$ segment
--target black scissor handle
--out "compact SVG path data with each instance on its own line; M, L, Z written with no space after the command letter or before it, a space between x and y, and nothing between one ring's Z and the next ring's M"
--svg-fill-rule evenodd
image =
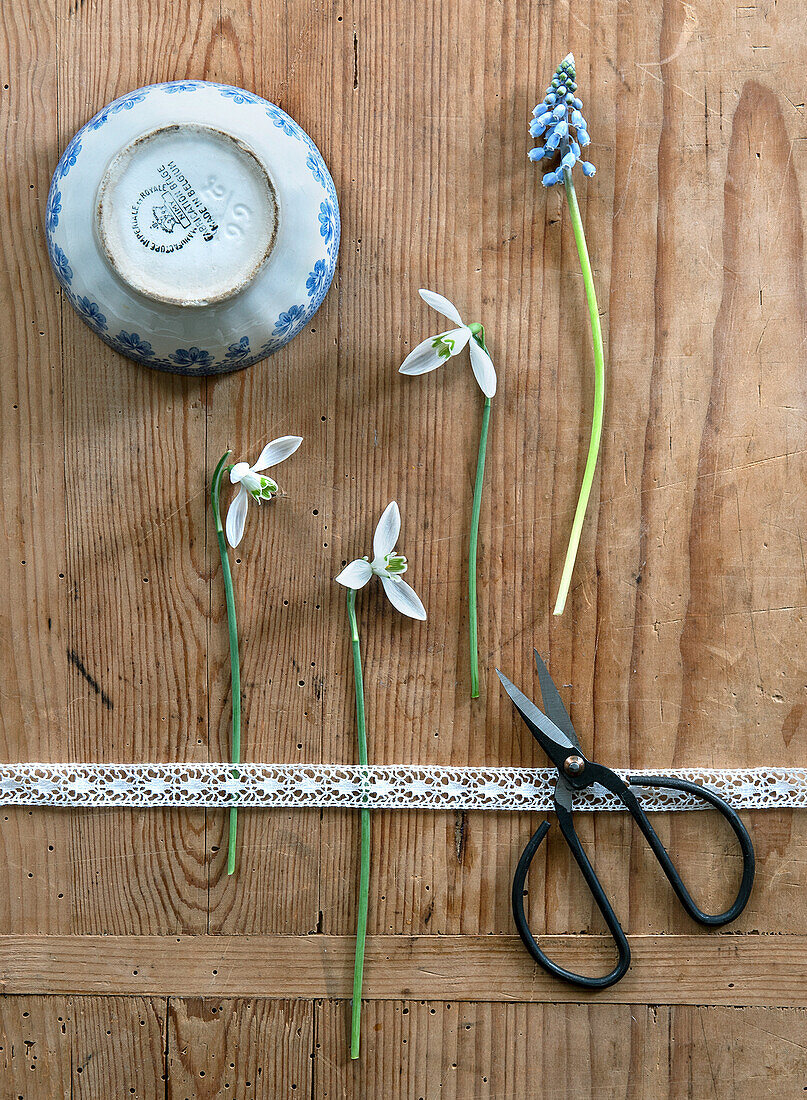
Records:
M708 788L692 782L671 777L630 775L628 779L631 785L675 789L690 793L707 802L721 813L734 832L740 845L743 861L743 871L740 886L734 902L727 910L718 914L709 914L700 909L690 895L669 855L641 806L628 788L616 792L628 809L644 835L683 907L694 920L705 926L718 927L734 921L743 911L750 897L755 873L755 856L749 833L736 812L724 799Z
M641 830L686 912L700 924L713 927L725 925L738 917L748 902L754 881L755 859L751 839L739 816L727 802L710 789L688 781L665 776L628 776L631 785L675 789L696 795L717 809L728 822L739 841L743 858L743 873L738 893L732 905L720 914L706 914L692 899L668 853L636 798L622 779L609 769L589 763L586 769L604 786L620 798ZM571 811L556 802L556 810L559 826L614 941L618 954L617 966L602 978L579 975L553 962L541 949L531 932L524 909L525 886L530 866L550 826L549 821L544 821L530 839L519 860L513 880L512 905L514 920L521 939L532 957L548 972L561 980L591 990L605 989L619 981L629 969L631 956L627 938L574 829Z
M541 950L530 929L524 909L525 884L531 863L550 826L549 821L544 821L530 839L523 851L516 868L512 889L512 911L518 932L527 950L537 963L550 974L569 983L591 990L602 990L618 982L628 970L631 959L629 943L573 827L571 813L559 806L557 810L558 821L566 841L586 881L588 887L608 927L618 952L618 961L613 970L601 977L592 977L574 973L554 962Z

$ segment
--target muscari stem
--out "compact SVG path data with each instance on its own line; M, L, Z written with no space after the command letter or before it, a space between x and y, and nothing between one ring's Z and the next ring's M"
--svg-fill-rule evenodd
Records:
M354 972L351 1027L351 1059L359 1058L361 1017L361 1000L368 908L370 864L370 809L363 808L360 812L361 826L360 872L356 943L354 962ZM366 766L368 762L362 665L358 627L355 607L356 589L348 589L347 604L352 644L359 755L360 765Z
M219 461L213 476L211 488L211 502L220 555L225 592L228 626L231 675L232 719L231 748L231 763L236 764L240 763L241 719L240 663L233 584L226 541L220 515L220 486L226 460L230 453L228 449ZM235 869L237 826L237 808L231 807L229 818L227 874L232 875ZM238 770L233 768L232 777L238 778Z
M474 700L479 697L478 637L477 606L477 561L478 537L487 443L491 406L491 399L485 395L478 453L469 542L469 564L468 575L469 597L469 627L471 696ZM471 326L474 337L482 348L486 350L483 325Z
M594 360L594 403L591 434L587 458L560 583L554 614L559 617L564 611L594 477L601 440L604 408L605 371L602 335L592 270L571 170L564 168L564 181L568 205L582 272L591 325Z

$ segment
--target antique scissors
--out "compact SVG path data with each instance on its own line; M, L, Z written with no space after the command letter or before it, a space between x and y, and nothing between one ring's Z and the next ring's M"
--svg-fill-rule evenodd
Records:
M747 904L753 884L755 865L753 846L746 828L733 808L714 792L697 784L669 776L629 776L627 784L612 770L585 757L561 697L544 663L536 651L535 655L545 714L497 669L500 680L522 718L557 770L554 794L554 808L562 834L604 919L617 948L618 960L613 970L602 977L579 975L555 963L544 954L530 931L524 908L525 885L530 865L551 824L545 820L530 839L519 860L513 881L512 904L514 919L520 936L530 954L549 973L570 983L592 990L604 989L618 982L628 970L631 957L628 941L575 830L572 804L574 792L599 784L618 797L641 830L683 907L694 920L703 925L719 927L736 919ZM735 901L726 911L714 915L703 912L692 899L665 848L629 786L669 788L694 794L718 810L730 825L740 844L743 861L742 881Z

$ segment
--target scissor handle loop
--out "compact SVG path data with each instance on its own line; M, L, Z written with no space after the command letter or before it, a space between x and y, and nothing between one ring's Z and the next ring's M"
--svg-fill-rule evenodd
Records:
M735 810L721 797L707 787L678 778L659 776L630 775L628 779L631 785L676 789L692 794L707 802L720 812L731 827L740 845L743 861L743 872L739 889L733 904L721 914L709 914L700 909L690 895L668 853L641 806L628 788L615 791L627 807L646 839L685 910L697 922L705 926L718 927L734 921L743 911L750 897L755 874L755 857L752 843L748 832Z
M531 932L524 909L525 884L531 863L551 824L545 820L532 836L522 852L513 878L512 895L512 910L517 930L527 950L537 963L550 974L569 983L591 990L605 989L619 981L629 969L631 957L628 941L593 868L585 853L573 827L570 813L558 806L558 821L567 843L585 879L591 893L605 921L617 948L618 960L613 970L600 978L577 974L552 961L542 950Z
M677 789L696 795L717 809L728 822L737 837L743 856L743 875L735 901L727 910L718 914L706 914L695 902L681 879L667 851L635 796L621 778L609 769L590 763L586 766L590 773L596 773L596 780L620 798L641 830L686 912L700 924L713 927L725 925L738 917L748 902L754 881L755 859L751 839L739 816L727 802L710 789L688 781L665 776L628 776L631 785ZM556 802L556 810L559 826L614 941L618 954L617 966L602 978L577 974L552 961L540 948L529 927L524 908L525 886L531 863L550 827L549 821L544 821L529 840L522 853L514 875L512 891L512 910L517 930L530 955L550 974L569 983L591 990L605 989L619 981L629 969L631 956L627 938L574 829L571 811Z

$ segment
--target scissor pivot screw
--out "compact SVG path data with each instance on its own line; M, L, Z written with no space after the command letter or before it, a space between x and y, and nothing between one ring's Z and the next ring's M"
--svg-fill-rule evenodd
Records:
M566 774L573 777L580 776L583 772L586 766L585 761L581 756L573 755L564 760L563 769Z

